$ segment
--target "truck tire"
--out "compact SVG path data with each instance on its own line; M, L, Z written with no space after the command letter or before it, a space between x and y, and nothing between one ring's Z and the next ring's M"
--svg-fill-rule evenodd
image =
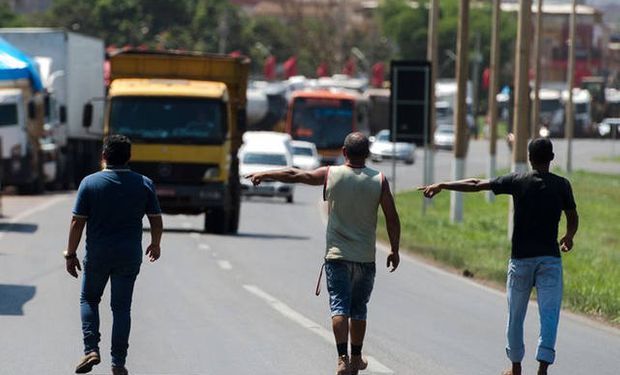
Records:
M206 209L205 216L204 229L205 233L216 234L223 234L227 233L230 219L227 210L222 207Z

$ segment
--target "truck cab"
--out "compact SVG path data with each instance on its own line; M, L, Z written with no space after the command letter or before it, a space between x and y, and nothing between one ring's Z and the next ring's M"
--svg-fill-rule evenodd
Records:
M122 134L128 136L133 143L130 168L154 180L162 211L169 214L205 214L205 231L211 233L235 233L238 227L240 204L239 162L237 152L241 144L244 128L248 63L247 59L188 53L166 53L124 52L111 57L111 81L108 94L104 126L104 134Z

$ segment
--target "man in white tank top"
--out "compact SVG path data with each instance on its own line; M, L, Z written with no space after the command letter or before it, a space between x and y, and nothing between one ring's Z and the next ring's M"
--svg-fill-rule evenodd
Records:
M305 171L291 168L255 173L247 176L255 186L266 180L274 180L290 183L302 183L310 185L323 185L323 198L327 201L329 213L326 234L326 245L325 266L332 318L332 325L338 352L337 375L357 375L359 370L367 368L367 361L361 354L366 328L367 305L373 288L375 275L376 231L378 206L380 205L386 218L386 225L390 241L391 251L387 258L387 266L392 273L399 265L400 222L388 183L383 173L365 166L365 161L369 154L369 140L363 133L356 132L348 135L344 141L343 154L346 160L345 165L319 168L312 171ZM349 336L351 343L351 357L348 350Z

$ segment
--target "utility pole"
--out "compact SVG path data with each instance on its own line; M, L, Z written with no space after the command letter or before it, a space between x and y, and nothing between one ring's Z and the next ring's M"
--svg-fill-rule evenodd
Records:
M499 36L501 4L501 0L493 0L492 21L491 49L490 66L490 77L488 99L489 107L488 111L489 123L489 150L490 152L488 176L490 180L496 176L497 132L497 96L499 85L500 47ZM495 202L495 194L491 191L487 191L487 202Z
M575 54L576 42L575 38L577 5L576 0L572 0L572 9L570 19L570 35L568 63L568 100L565 111L566 113L566 119L565 136L567 144L566 167L566 173L572 173L572 141L574 129L574 113L573 96L574 76Z
M513 162L512 169L516 172L522 172L527 170L527 153L528 131L529 103L529 80L528 76L529 68L530 35L529 31L531 27L531 0L520 0L520 5L517 36L516 56L515 89L515 98L513 124L515 139L513 149Z
M477 127L477 121L476 121L479 110L480 94L480 64L482 63L481 46L481 34L478 30L475 33L475 50L473 60L472 72L473 96L472 110L475 124Z
M459 24L457 34L457 54L456 69L457 95L455 117L455 141L454 154L455 158L453 166L453 180L460 180L464 178L465 172L465 159L467 151L467 145L466 102L468 71L468 56L469 4L469 0L460 0L459 17ZM451 213L450 217L452 222L462 222L463 218L463 202L462 193L458 192L451 192Z
M537 8L536 23L534 43L535 82L534 91L534 96L532 112L531 129L530 135L532 139L536 138L539 132L540 118L540 98L541 74L541 56L542 46L541 42L543 10L542 8L543 0L537 0Z
M531 28L531 0L520 0L517 36L516 56L515 89L514 115L513 120L514 138L512 171L520 173L528 171L527 160L528 125L529 111L529 80L528 75L529 67L530 35L529 31ZM511 239L513 228L513 217L514 203L511 199L509 207L508 236Z
M427 43L427 59L431 64L430 100L430 113L429 117L430 127L428 142L425 146L424 155L425 168L424 179L424 185L428 185L434 183L434 133L436 126L436 115L435 104L436 100L435 93L435 87L437 78L438 66L438 51L437 44L439 5L439 0L431 0L429 11L428 40ZM431 199L424 197L423 208L425 214L427 206L431 204Z

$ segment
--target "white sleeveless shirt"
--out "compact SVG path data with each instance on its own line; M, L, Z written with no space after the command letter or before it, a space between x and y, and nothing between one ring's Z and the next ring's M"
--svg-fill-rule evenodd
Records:
M375 262L377 213L381 198L383 173L367 167L355 168L345 165L329 168L326 176L324 198L328 204L328 221L326 233L326 260L341 260L364 263Z

